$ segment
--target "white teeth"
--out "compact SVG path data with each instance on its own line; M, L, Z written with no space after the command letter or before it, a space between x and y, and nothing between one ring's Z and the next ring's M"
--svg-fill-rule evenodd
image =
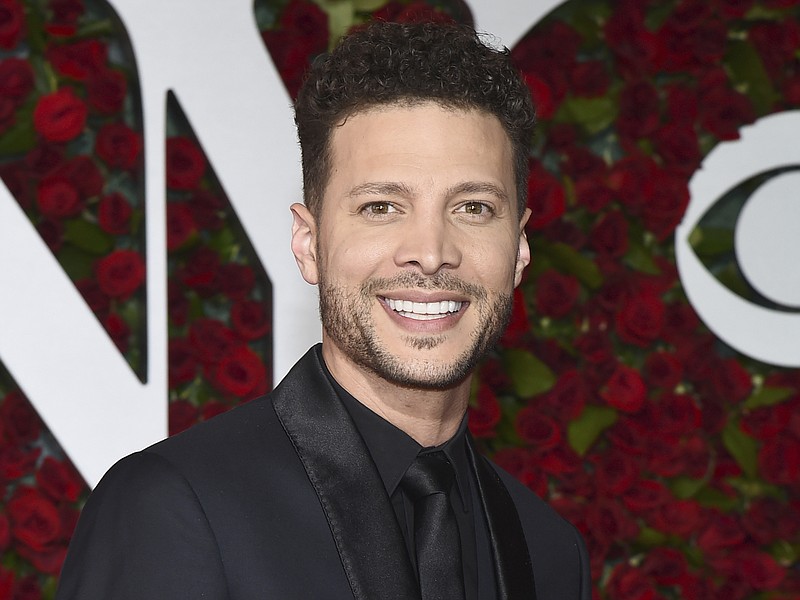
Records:
M391 309L407 317L422 320L427 320L444 317L461 309L463 302L450 301L430 302L426 303L422 302L414 302L406 300L396 300L389 298L385 299Z

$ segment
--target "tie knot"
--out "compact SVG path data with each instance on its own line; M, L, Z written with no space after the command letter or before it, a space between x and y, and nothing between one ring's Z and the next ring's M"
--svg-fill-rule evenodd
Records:
M448 494L452 486L454 475L453 468L443 452L438 451L430 453L418 455L406 472L401 482L401 486L413 501L437 493L443 493Z

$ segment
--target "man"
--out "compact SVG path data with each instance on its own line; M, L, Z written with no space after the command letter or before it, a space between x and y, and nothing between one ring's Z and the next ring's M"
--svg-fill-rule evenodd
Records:
M431 599L436 598L574 600L590 598L588 559L579 534L533 494L477 454L465 425L471 371L502 333L510 313L512 293L531 257L523 229L530 212L526 206L527 145L532 134L533 112L528 93L504 54L484 46L472 30L454 26L374 24L352 35L312 71L297 100L296 117L303 156L305 205L293 204L292 250L305 281L319 286L323 342L305 355L273 393L120 461L103 479L86 505L65 563L58 599L166 598Z

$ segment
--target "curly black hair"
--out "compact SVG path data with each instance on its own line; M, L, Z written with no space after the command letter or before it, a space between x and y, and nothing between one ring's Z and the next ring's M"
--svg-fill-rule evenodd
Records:
M340 125L351 115L379 105L416 103L430 101L452 108L480 110L497 117L510 139L514 152L518 210L520 217L526 206L529 145L533 134L535 114L529 91L510 61L508 49L497 50L484 43L474 29L464 25L434 23L402 24L375 21L345 37L331 53L318 58L311 67L295 103L295 118L301 147L305 202L311 212L316 215L330 174L330 140L333 128Z

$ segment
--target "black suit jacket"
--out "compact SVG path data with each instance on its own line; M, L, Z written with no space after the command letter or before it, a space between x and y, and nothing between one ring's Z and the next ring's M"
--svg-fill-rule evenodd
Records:
M419 599L419 592L389 498L360 435L323 372L318 347L309 351L272 393L119 461L102 479L83 510L62 571L57 600L182 599L248 600L253 599ZM590 600L588 555L577 531L524 486L471 450L473 466L488 522L500 599Z

